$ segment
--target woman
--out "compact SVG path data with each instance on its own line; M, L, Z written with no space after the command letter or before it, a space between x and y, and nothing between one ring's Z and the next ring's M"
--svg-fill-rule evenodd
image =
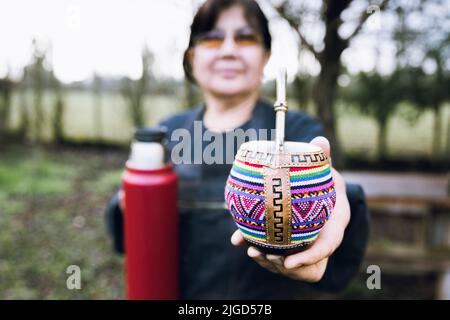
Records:
M336 290L344 288L358 269L362 259L367 239L367 220L365 214L350 218L351 212L345 183L340 173L333 169L337 198L335 210L314 244L306 251L285 257L263 254L254 247L241 248L245 243L228 212L223 208L223 191L238 144L230 129L273 129L276 118L271 103L260 100L260 89L263 70L270 56L271 39L266 18L254 0L210 0L201 6L193 20L189 45L184 56L184 68L187 78L198 85L203 95L204 105L193 110L172 117L160 123L168 128L169 138L175 129L184 128L194 136L190 145L192 158L196 150L194 144L199 141L199 137L195 137L196 129L201 128L201 134L208 132L209 140L232 141L232 143L224 143L223 160L210 164L186 161L174 166L180 181L179 193L181 264L181 298L296 298L304 291L306 283L318 288ZM323 136L322 125L306 114L289 111L286 118L286 140L309 142L320 146L330 155L329 143ZM357 189L360 195L351 208L365 213L365 204L361 190ZM171 140L167 150L171 153L179 142ZM113 200L109 211L120 211ZM203 152L209 142L200 138Z

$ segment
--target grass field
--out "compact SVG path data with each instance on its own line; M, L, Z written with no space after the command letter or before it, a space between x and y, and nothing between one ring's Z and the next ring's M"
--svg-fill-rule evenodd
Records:
M100 108L102 115L100 125L96 124L94 116L95 99L91 91L68 91L65 96L67 108L64 119L65 132L68 138L76 140L89 140L101 138L105 141L126 144L130 141L132 134L132 126L128 116L127 108L124 99L120 94L108 93L102 95ZM388 126L388 154L394 157L406 158L417 157L430 157L432 152L432 131L434 118L432 112L426 112L420 116L416 123L410 124L400 115L408 112L408 106L402 106L399 110L391 119ZM373 158L377 156L377 136L378 128L376 122L371 118L352 111L341 105L337 108L338 122L338 137L345 151L362 157ZM167 96L147 96L144 102L146 114L145 123L150 126L155 124L160 120L183 109L183 100L177 97ZM450 144L449 140L450 106L446 105L442 113L442 137L441 154L448 152ZM50 138L50 116L54 99L50 92L46 92L43 99L46 112L46 135ZM11 127L16 128L19 122L19 107L21 103L18 95L16 93L13 97L13 110L10 121ZM30 109L32 100L30 91L25 99ZM297 108L295 102L290 102L293 111Z
M11 146L0 156L0 299L123 299L123 259L113 253L110 241L106 234L103 211L108 200L114 192L120 180L121 169L126 155L115 152L52 150L37 147ZM68 290L66 284L67 277L66 270L69 265L78 265L81 270L81 290Z

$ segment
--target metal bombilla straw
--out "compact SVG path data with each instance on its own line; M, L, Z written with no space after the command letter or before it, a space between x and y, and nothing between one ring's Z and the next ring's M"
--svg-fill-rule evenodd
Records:
M276 81L276 101L274 105L274 109L276 113L275 135L276 147L276 153L282 153L284 149L285 129L285 116L288 109L286 98L286 69L283 67L279 69Z

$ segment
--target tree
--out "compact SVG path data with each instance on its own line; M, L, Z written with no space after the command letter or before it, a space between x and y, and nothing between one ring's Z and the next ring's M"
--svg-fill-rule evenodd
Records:
M5 135L7 130L7 124L11 108L11 97L13 85L13 82L8 75L5 77L0 79L0 142Z
M32 62L30 66L29 65L33 89L34 122L34 140L39 142L42 137L42 132L45 124L45 120L43 108L43 95L45 83L45 70L44 63L46 59L46 50L42 50L38 48L38 43L36 39L33 39L33 51Z
M312 82L310 77L303 74L297 73L292 84L293 92L293 96L297 102L301 110L306 110L308 104L311 100Z
M142 60L142 73L140 79L134 81L128 78L125 78L122 83L121 91L123 96L127 100L130 112L130 117L132 122L135 127L141 127L144 125L145 115L143 103L144 96L151 76L150 70L153 63L153 55L147 47L143 47L141 58Z
M444 103L450 101L450 93L448 88L450 88L450 73L445 69L444 62L441 55L443 51L437 50L433 50L427 53L427 58L435 63L436 69L434 73L430 74L425 73L422 67L411 67L409 73L410 74L406 98L407 101L414 105L419 115L427 110L431 110L434 114L432 151L435 156L439 157L441 153L442 138L443 134L442 125L442 107Z
M376 121L378 125L378 136L377 140L378 144L378 154L380 162L386 160L387 156L387 130L389 118L395 112L398 105L405 98L403 93L407 92L406 85L409 74L403 70L398 70L387 76L383 76L378 73L359 73L355 78L352 85L342 90L342 97L351 105L356 108L362 113L372 116Z
M400 21L394 33L394 39L398 45L397 54L398 65L409 72L406 99L415 106L418 115L427 110L431 110L434 115L432 151L436 158L440 156L443 132L442 127L442 107L444 103L450 101L450 66L448 62L450 58L450 32L442 27L450 24L450 16L441 12L436 5L442 5L442 1L431 2L436 7L430 8L421 2L414 10L422 14L415 16L420 18L420 23L408 24L406 19L408 15L404 8L400 7L396 10Z
M53 132L53 139L56 144L60 144L60 143L64 142L65 138L64 131L64 121L65 105L63 95L63 87L60 81L56 77L52 70L51 75L51 81L55 97L54 109L52 122Z
M93 82L94 104L94 125L95 135L97 140L100 141L102 140L102 79L99 75L95 74L94 73Z
M369 3L364 7L368 9L360 13L356 25L351 33L344 37L339 34L339 28L345 23L341 15L351 4L353 0L323 0L320 7L316 7L316 1L314 4L303 1L284 0L281 4L274 6L279 15L288 22L298 36L300 41L300 49L305 49L312 53L315 58L320 65L321 69L317 77L313 86L313 97L317 110L318 116L324 125L328 137L333 149L333 157L335 163L342 163L341 151L336 136L336 120L334 106L336 95L338 77L341 71L341 54L349 45L351 40L360 32L366 20L375 10L371 7ZM324 35L320 44L314 45L307 37L304 30L312 19L320 24L324 29ZM376 7L378 11L384 9L389 1L384 0Z
M429 76L426 85L427 91L422 93L428 97L426 105L430 107L434 114L433 137L433 144L432 151L435 156L439 157L441 146L442 129L441 108L444 103L450 101L450 95L449 91L450 85L449 76L449 72L445 70L444 59L441 54L444 48L438 48L435 50L430 50L428 53L428 58L435 62L436 68L435 73Z
M23 73L21 81L19 83L19 91L18 89L19 98L20 120L19 124L18 133L19 138L23 141L27 140L27 136L29 129L30 123L30 119L28 109L27 89L27 85L30 79L28 68L26 65L23 69Z

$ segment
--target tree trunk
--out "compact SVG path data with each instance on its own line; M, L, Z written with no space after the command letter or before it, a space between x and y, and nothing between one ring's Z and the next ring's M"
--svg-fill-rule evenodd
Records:
M143 88L144 78L141 78L137 84L138 87L136 91L135 101L134 108L134 118L135 126L139 128L144 126L144 121L143 102L144 92Z
M34 95L34 128L35 130L33 140L40 142L42 137L42 130L44 123L44 117L42 101L43 97L43 82L42 71L40 66L35 66L33 83Z
M6 118L4 115L4 105L0 98L0 143L3 144L4 137L6 132Z
M433 109L434 109L434 116L433 137L433 145L432 149L433 155L432 153L432 158L437 160L440 156L441 140L442 127L441 124L440 109L438 105L435 105Z
M95 107L94 105L95 114L94 119L95 117L95 133L96 139L101 142L103 138L102 133L103 132L102 125L102 109L101 98L99 94L97 94L95 100Z
M336 90L337 70L339 66L331 64L321 72L314 86L313 92L314 100L317 110L317 114L324 127L326 136L330 142L334 166L339 166L343 165L343 160L339 144L337 139L336 128L335 113L334 106Z
M378 141L378 159L382 164L387 158L387 122L388 124L387 118L385 119L379 119L378 124L379 124Z
M7 118L6 113L7 115L6 108L6 104L3 100L1 96L0 97L0 138L1 140L6 131L6 126Z
M54 142L57 144L61 144L64 140L64 125L63 127L64 119L64 115L65 107L62 95L62 93L58 92L57 95L57 99L55 103L53 130Z
M19 127L18 134L21 140L24 141L27 139L27 136L29 128L30 123L28 111L27 95L27 91L23 84L19 91L19 97L20 119L20 123Z
M101 78L100 78L96 76L94 79L94 104L93 108L94 112L94 129L95 139L97 139L97 141L102 141L103 138L102 133L103 135L102 120L102 87Z
M0 138L5 136L7 132L8 121L11 108L11 102L12 84L7 77L4 79L0 79Z
M133 122L135 127L138 128L143 127L144 125L144 115L142 101L142 97L138 95L137 95L134 100L133 107Z
M347 0L337 1L329 0L324 3L325 7L323 13L323 17L326 28L324 43L324 49L319 54L319 62L321 66L321 71L314 85L313 92L313 98L317 108L318 116L325 128L325 133L330 141L334 166L342 166L344 161L340 146L338 142L336 130L336 122L334 106L336 96L337 82L341 67L340 57L344 49L348 46L348 42L340 37L338 33L338 29L340 25L340 14L350 5L351 0Z
M449 163L450 161L450 117L448 117L447 122L447 133L446 150L446 158L444 159L448 160L447 163ZM449 191L450 189L450 182L449 184Z

